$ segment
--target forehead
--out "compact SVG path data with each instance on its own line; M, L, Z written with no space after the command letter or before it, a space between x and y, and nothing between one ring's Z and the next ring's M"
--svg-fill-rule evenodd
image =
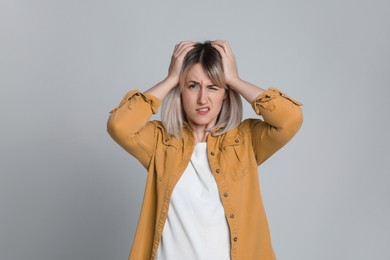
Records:
M186 82L191 81L202 82L209 83L213 83L212 80L205 69L203 67L201 64L197 63L190 68L187 73L185 79Z

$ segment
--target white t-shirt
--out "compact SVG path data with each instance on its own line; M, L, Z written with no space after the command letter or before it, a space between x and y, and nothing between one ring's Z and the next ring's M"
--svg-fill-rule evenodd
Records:
M162 238L158 248L156 260L230 260L230 247L229 228L227 223L215 180L209 165L207 155L207 143L197 143L195 147L189 164L173 190L171 198L166 222L163 229Z

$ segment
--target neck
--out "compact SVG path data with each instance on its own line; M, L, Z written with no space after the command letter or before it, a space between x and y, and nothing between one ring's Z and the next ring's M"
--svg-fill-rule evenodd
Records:
M205 132L195 132L194 130L193 135L194 133L195 143L204 142L208 141L207 140L207 139L209 132L203 131Z
M202 142L206 142L207 140L208 134L211 132L207 130L209 128L206 126L201 126L195 125L190 122L189 121L189 125L193 133L195 141L195 143Z

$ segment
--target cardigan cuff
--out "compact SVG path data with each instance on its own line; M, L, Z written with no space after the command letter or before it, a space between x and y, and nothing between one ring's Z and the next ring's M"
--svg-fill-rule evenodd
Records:
M256 114L261 115L261 109L264 109L271 112L275 110L277 101L275 100L280 97L285 97L283 98L287 99L293 103L298 106L302 106L302 103L301 103L285 94L285 93L275 88L269 88L269 89L260 94L257 98L253 101L252 106Z
M127 108L130 110L134 108L138 102L145 102L149 104L151 108L153 114L156 114L158 110L161 103L160 99L152 95L145 93L143 93L138 90L132 90L125 94L125 95L120 103L117 107L110 111L110 114L114 112L122 106L126 104L127 104Z

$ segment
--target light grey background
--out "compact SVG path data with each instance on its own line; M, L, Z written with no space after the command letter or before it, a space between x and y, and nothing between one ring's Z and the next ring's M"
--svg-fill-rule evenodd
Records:
M165 77L174 44L182 40L228 39L235 52L241 77L266 88L275 86L304 103L304 125L295 138L260 168L262 192L269 220L274 248L279 260L390 259L389 156L389 132L388 111L390 54L389 1L308 1L301 0L263 1L42 1L1 0L0 5L0 107L1 130L0 143L0 260L127 259L136 227L143 196L146 172L139 163L112 141L106 131L108 112L117 105L126 92L135 88L145 90ZM245 116L255 116L249 105L245 103Z

